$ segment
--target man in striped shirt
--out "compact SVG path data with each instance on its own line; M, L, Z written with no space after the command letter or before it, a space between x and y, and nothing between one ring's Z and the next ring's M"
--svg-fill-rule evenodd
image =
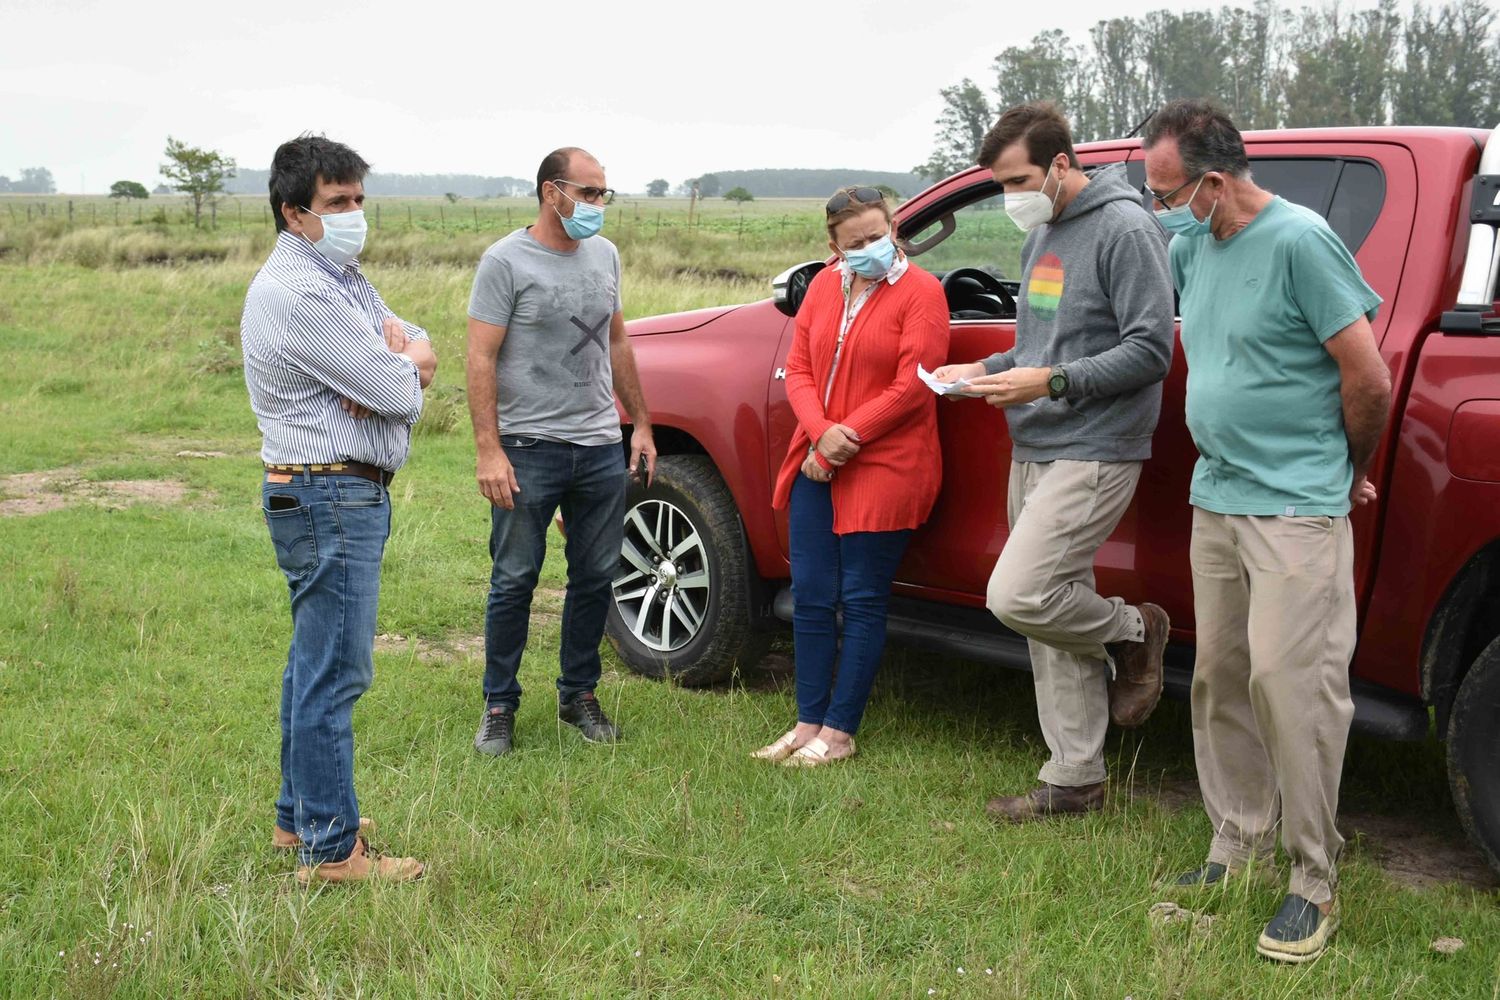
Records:
M367 848L352 781L352 706L370 685L381 559L390 524L389 482L404 461L437 361L425 330L396 318L361 272L356 259L365 237L363 180L369 166L354 150L327 138L304 135L277 148L270 172L270 199L278 232L274 250L249 287L241 327L247 387L263 440L263 511L290 594L293 633L281 690L281 787L276 806L275 847L299 851L299 881L411 880L424 869L414 858L374 857Z

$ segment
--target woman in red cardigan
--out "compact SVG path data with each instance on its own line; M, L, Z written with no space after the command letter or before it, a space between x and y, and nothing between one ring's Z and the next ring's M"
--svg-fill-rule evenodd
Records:
M938 492L942 470L933 393L917 377L919 363L930 371L946 362L950 318L941 285L932 275L909 263L896 246L891 211L880 192L865 186L837 191L825 207L831 248L841 260L813 278L800 309L786 366L786 390L799 423L777 481L773 505L789 509L798 720L794 728L752 756L796 766L815 766L854 755L856 732L879 665L885 639L887 606L894 576L913 530L925 521ZM835 615L842 608L842 635Z

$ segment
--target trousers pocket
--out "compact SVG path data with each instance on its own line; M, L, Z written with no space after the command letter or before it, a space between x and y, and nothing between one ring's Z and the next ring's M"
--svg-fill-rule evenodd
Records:
M278 565L289 579L298 579L307 575L317 565L317 549L310 508L301 505L288 509L270 509L287 499L284 495L272 495L267 498L267 507L262 510L274 545Z
M361 480L337 483L337 502L340 507L377 507L385 500L385 489L378 484Z

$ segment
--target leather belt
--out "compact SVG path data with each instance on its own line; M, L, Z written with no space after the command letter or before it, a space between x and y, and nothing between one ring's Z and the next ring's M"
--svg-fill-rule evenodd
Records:
M265 464L264 469L269 472L298 475L305 473L312 475L353 475L387 487L396 473L371 464L353 461L335 463L315 464Z

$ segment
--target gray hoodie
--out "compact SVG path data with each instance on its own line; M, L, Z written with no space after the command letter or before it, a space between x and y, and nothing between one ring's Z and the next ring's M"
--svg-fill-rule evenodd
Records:
M1142 203L1142 194L1128 185L1123 164L1098 170L1056 220L1033 231L1024 241L1015 348L984 359L985 370L991 374L1017 367L1064 367L1070 384L1064 398L1008 407L1006 413L1015 461L1045 462L1063 459L1117 462L1147 460L1160 408L1161 382L1170 368L1174 333L1174 304L1165 233Z

